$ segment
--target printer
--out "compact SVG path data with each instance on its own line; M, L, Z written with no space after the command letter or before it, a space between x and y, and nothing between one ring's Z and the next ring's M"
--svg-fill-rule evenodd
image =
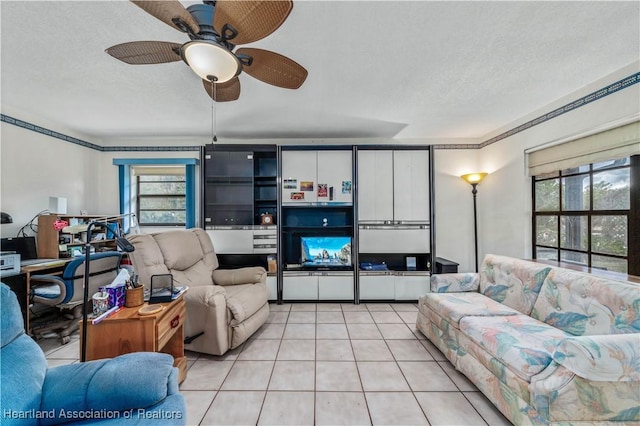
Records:
M0 277L3 277L13 275L20 273L21 268L20 261L21 260L20 255L15 252L11 251L2 251L0 254Z

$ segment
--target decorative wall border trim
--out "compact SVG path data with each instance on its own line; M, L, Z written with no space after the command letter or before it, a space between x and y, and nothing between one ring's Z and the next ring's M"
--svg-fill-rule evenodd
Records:
M0 114L0 121L10 124L48 136L95 150L102 151L102 147L98 145L70 136L26 122L4 114Z
M432 144L433 149L480 149L564 114L636 84L640 83L640 71L620 80L545 114L478 144ZM101 146L20 120L0 113L0 121L11 124L39 133L102 152L117 152L128 151L145 152L190 151L199 151L200 146Z
M640 83L640 71L578 99L516 127L478 144L444 144L432 145L436 149L480 149L537 125L545 122L614 93L634 85Z
M89 142L42 127L4 114L0 114L0 121L20 127L38 133L55 138L81 146L103 152L121 152L125 151L130 152L154 152L199 151L201 146L102 146Z

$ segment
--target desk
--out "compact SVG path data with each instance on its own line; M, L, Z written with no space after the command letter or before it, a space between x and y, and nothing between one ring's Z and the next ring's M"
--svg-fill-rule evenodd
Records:
M185 302L181 294L177 299L167 303L162 303L163 310L155 314L140 316L138 310L149 303L130 308L123 307L120 311L96 324L88 323L87 330L86 361L98 359L115 357L123 354L135 352L162 352L172 355L174 359L174 366L178 368L180 384L186 378L187 362L184 352L184 336ZM82 351L82 332L84 325L81 320L80 325L80 351Z
M31 275L41 274L54 275L60 275L67 263L72 262L72 258L62 259L29 265L21 268L20 273L2 276L2 281L9 286L12 291L16 294L21 310L23 317L25 329L28 334L31 334L29 313L30 297L30 283Z

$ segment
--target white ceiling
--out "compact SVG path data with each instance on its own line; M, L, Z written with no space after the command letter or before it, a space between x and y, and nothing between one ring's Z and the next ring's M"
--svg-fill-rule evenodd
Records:
M217 132L220 138L332 138L363 137L408 139L419 138L478 138L640 58L640 2L543 2L327 1L297 0L288 19L276 32L251 46L272 50L294 59L308 69L309 77L298 91L273 87L242 73L240 100L217 105ZM187 41L186 35L174 30L127 1L1 1L1 67L2 111L22 111L101 141L152 136L174 138L208 137L211 133L211 102L197 76L183 63L135 66L126 65L103 52L109 46L135 40Z

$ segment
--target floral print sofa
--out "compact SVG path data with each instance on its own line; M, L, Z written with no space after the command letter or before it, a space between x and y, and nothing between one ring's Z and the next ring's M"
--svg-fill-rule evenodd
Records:
M503 256L487 255L478 274L468 273L433 275L431 279L431 292L420 298L417 328L435 344L460 372L466 375L513 424L566 424L612 422L640 423L640 285L597 277L593 275Z

